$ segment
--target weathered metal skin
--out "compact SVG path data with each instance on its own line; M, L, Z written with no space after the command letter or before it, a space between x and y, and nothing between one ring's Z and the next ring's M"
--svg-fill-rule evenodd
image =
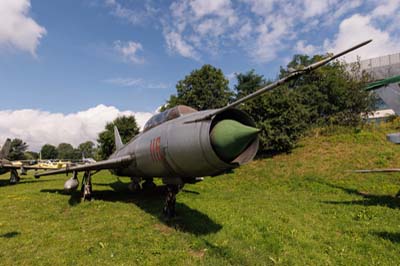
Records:
M219 121L226 119L233 119L246 125L254 126L253 120L245 113L236 109L232 109L220 114L211 120L206 120L199 122L190 122L215 110L202 111L184 115L178 118L166 122L139 135L121 149L115 152L110 158L115 158L128 155L134 156L135 160L128 167L116 169L112 173L122 176L149 178L156 177L169 178L188 178L217 175L229 169L234 168L253 159L258 149L258 136L254 140L244 152L231 162L225 162L218 157L214 151L210 141L210 132L213 126Z

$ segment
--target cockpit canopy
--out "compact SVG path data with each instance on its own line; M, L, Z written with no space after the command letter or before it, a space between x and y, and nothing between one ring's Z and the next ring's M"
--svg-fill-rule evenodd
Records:
M177 106L160 113L155 115L149 119L147 123L145 125L143 131L146 131L161 124L165 122L179 117L190 113L197 112L197 110L188 106L183 105L179 105Z

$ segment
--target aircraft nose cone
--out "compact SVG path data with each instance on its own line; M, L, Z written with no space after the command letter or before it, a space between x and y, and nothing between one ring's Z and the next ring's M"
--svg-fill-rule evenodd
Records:
M239 122L232 120L226 119L228 120L223 120L217 123L212 130L210 136L212 145L217 155L223 160L227 162L231 161L241 154L247 147L256 137L260 130L256 128L244 125Z

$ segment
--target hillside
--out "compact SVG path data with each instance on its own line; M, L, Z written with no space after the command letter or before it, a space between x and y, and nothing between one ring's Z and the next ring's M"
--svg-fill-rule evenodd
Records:
M322 131L314 132L302 140L293 152L255 161L229 174L208 179L195 185L187 185L177 198L178 217L169 222L160 217L163 202L162 187L151 193L133 195L125 188L130 179L123 178L119 181L105 170L94 177L94 202L80 202L77 194L71 197L62 193L65 175L45 177L36 181L30 172L16 187L7 185L8 175L0 176L0 260L2 265L175 265L230 265L400 265L400 200L393 197L400 188L399 174L356 174L345 171L350 169L388 167L400 167L400 147L386 141L384 133L396 131L397 123L382 127L365 129L357 132L343 130L327 135Z

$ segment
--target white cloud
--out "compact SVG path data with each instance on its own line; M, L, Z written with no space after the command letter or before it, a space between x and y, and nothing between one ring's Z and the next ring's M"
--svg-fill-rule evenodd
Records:
M365 16L358 14L356 14L342 21L339 27L339 31L334 40L325 40L324 48L332 52L337 52L345 49L352 45L356 44L369 39L373 39L372 43L355 51L350 54L345 56L345 59L349 61L355 61L359 55L362 59L366 59L385 55L393 53L399 52L400 48L400 39L392 37L390 33L375 26L374 25L370 16Z
M396 13L398 14L400 6L400 1L398 0L384 0L379 2L381 3L373 10L372 15L374 17L386 16L390 16Z
M136 86L142 83L143 81L142 79L138 78L113 78L109 79L103 80L107 83L121 86L126 87Z
M301 40L296 43L296 45L295 50L300 53L303 54L312 55L316 53L318 48L310 44L306 44L306 41L302 40Z
M111 84L120 86L125 87L133 87L149 89L165 89L169 87L169 85L162 83L152 82L148 82L140 78L123 78L119 77L117 78L113 78L104 80L104 82Z
M224 34L238 22L238 18L233 8L230 0L197 0L191 1L179 0L172 3L170 7L171 14L169 18L165 20L163 24L164 31L164 37L166 41L168 50L171 52L177 53L184 57L191 58L197 60L200 58L198 51L206 50L212 54L216 54L220 43L224 40Z
M38 23L29 16L29 12L31 5L29 0L1 0L0 3L0 46L16 49L29 52L34 56L36 56L36 50L41 38L46 34L46 29L38 24Z
M173 0L167 12L157 12L158 21L153 20L155 27L161 26L168 52L178 54L184 57L196 60L207 58L207 56L218 57L225 54L244 53L254 61L258 63L266 63L284 57L295 52L313 53L322 51L322 47L332 48L339 47L343 34L347 34L343 27L349 19L358 13L362 17L370 18L364 25L369 33L373 33L377 37L384 37L384 51L391 50L392 46L398 42L399 36L398 22L400 18L400 0L394 0L296 0ZM106 0L112 8L119 5L120 0ZM349 34L346 45L359 40ZM331 37L323 43L323 38L328 34L335 34L336 38ZM356 35L362 35L362 28ZM307 39L311 35L313 39ZM147 4L151 0L146 0Z
M116 117L124 115L134 115L139 126L142 128L146 121L155 113L144 112L122 111L112 106L99 105L97 106L80 112L67 114L57 113L52 113L44 111L31 109L13 110L8 110L0 111L0 140L4 140L7 138L20 138L29 144L29 150L39 151L43 144L49 143L53 145L57 145L62 142L66 142L76 146L85 141L90 140L95 143L99 132L103 130L107 122L113 121Z
M192 46L185 41L179 33L175 32L168 32L164 34L168 48L173 52L176 52L183 56L183 57L190 58L197 60L199 60L199 57L193 46Z
M123 19L134 25L142 24L146 20L153 15L156 11L148 5L147 4L142 8L129 8L120 3L120 1L114 0L105 0L105 5L111 9L111 14L116 17Z
M242 0L242 1L247 3L250 4L251 11L256 14L259 15L263 16L266 14L267 14L274 10L273 9L275 2L278 2L275 0Z
M285 48L284 40L290 36L291 21L289 21L285 18L280 16L271 16L263 23L258 26L256 30L258 35L257 39L249 53L256 62L267 62L275 59L277 55L280 50Z
M329 15L324 17L323 25L324 27L328 27L338 21L339 19L353 10L361 6L362 4L362 0L347 0L344 4L340 3L339 3L335 9L335 11L330 13Z
M188 12L192 12L195 16L197 20L202 18L208 16L208 17L213 16L219 21L223 20L228 26L234 25L237 21L237 17L234 10L232 8L230 0L195 0L190 2L191 10Z
M139 64L144 63L144 59L136 54L140 53L139 52L139 51L143 51L143 49L142 45L138 42L131 41L125 42L119 40L114 42L114 49L122 56L125 61L130 62L135 64Z
M307 18L317 16L325 13L329 11L329 6L334 4L338 1L330 0L304 0L304 13L303 13L305 18Z

